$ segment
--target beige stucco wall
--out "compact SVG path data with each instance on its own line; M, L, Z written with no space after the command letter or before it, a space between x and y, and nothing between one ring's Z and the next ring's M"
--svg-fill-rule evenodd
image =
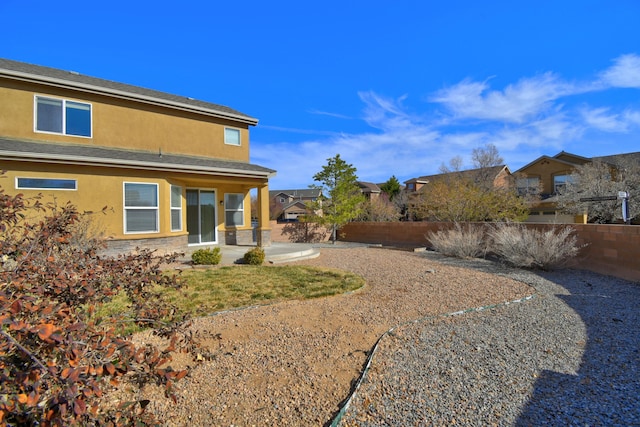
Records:
M23 82L10 81L0 78L0 136L19 139L36 140L121 148L146 150L157 152L183 154L243 161L249 161L249 125L218 118L120 99L89 93L80 94L64 89ZM90 103L92 107L92 125L93 133L91 138L34 132L34 112L35 94ZM240 129L241 145L235 146L224 143L224 127Z
M519 171L518 175L522 174L528 177L538 177L543 186L542 193L546 194L550 194L554 192L554 175L562 175L569 174L573 171L573 167L562 162L555 161L551 159L545 159L539 162L538 162L523 170Z
M105 215L93 215L94 220L107 237L113 239L136 239L168 237L186 235L186 188L216 190L216 219L218 230L218 242L224 231L237 229L233 227L224 228L224 194L229 193L244 193L244 226L237 230L251 230L250 189L266 185L265 180L234 178L217 178L212 176L135 170L110 168L48 164L46 172L41 172L43 164L27 162L12 162L0 161L0 170L6 171L4 176L0 179L0 186L9 194L23 193L28 198L40 193L44 194L44 201L56 203L61 206L69 202L77 206L80 211L100 212L104 206L108 208ZM159 194L159 233L124 233L124 208L123 195L125 182L152 183L158 184ZM57 190L34 190L16 189L15 177L77 179L77 191ZM183 231L172 232L170 221L170 185L182 186L183 193L182 210L183 224Z

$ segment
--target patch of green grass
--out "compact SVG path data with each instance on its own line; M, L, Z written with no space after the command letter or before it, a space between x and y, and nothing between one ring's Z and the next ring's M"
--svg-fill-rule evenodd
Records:
M133 313L131 309L131 302L125 292L123 291L114 296L111 300L103 304L97 304L93 313L90 317L100 325L103 319L118 317L118 332L128 335L145 329L135 323L132 318Z
M187 313L193 317L208 315L215 312L233 308L298 299L310 299L340 294L361 288L365 283L362 277L349 272L305 266L227 266L212 269L183 271L179 279L183 286L180 290L158 287L154 288L162 297L177 307L178 315ZM127 309L126 295L125 300L115 299L100 309L107 313L116 313Z

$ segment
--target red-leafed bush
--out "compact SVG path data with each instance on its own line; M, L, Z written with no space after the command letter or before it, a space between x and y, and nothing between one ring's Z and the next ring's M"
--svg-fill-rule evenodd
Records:
M175 371L168 364L176 347L194 348L180 322L164 323L155 333L167 338L169 344L164 350L151 346L137 347L119 333L125 320L156 327L158 319L171 318L172 308L158 299L151 290L153 284L178 287L176 278L162 273L160 266L173 260L173 256L157 257L147 251L115 258L99 257L100 241L87 237L79 244L75 233L88 214L80 214L71 203L61 207L43 202L41 196L27 199L21 194L10 196L0 187L0 361L0 425L38 425L45 426L154 424L153 418L144 412L147 401L129 402L116 406L101 403L100 399L107 390L124 380L138 387L148 383L163 384L170 397L173 382L185 376L187 371ZM94 316L95 307L124 291L132 303L135 319L125 319L114 316L106 319Z

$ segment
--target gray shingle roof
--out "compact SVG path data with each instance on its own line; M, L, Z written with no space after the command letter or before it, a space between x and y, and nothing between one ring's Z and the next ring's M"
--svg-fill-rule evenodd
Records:
M631 153L628 153L612 155L605 156L593 157L592 160L599 160L606 163L617 165L621 162L628 161L636 162L640 163L640 152L635 152Z
M272 198L282 193L290 197L297 198L306 198L319 197L322 191L318 189L294 189L292 190L269 190L269 197Z
M72 71L68 71L26 63L0 58L0 77L4 76L16 79L31 81L53 85L70 87L76 90L101 93L122 98L128 98L143 102L161 104L169 107L193 111L241 121L255 126L259 120L238 111L225 106L197 100L192 98L170 94L154 90L84 75Z
M145 152L141 151L79 145L56 144L0 138L0 159L8 159L16 161L31 161L64 164L71 164L129 168L168 171L214 175L269 178L275 175L275 171L271 169L249 163L201 157Z
M405 181L405 184L417 182L426 183L436 180L445 178L450 177L461 176L465 178L474 178L483 169L478 168L476 169L471 169L460 171L437 174L432 175L422 176ZM487 168L486 172L483 176L494 178L504 169L509 170L506 165L498 165Z
M377 184L369 182L359 181L357 183L361 190L365 193L380 193L381 191L380 187Z

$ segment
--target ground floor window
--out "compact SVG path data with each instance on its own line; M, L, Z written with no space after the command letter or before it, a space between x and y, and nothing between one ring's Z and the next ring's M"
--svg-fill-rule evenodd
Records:
M18 177L16 180L16 189L24 189L47 190L77 190L77 180L73 179L36 178Z
M125 233L150 233L159 231L158 187L158 184L124 182L124 223Z
M173 185L171 185L170 215L171 217L171 231L182 231L182 187Z
M518 194L522 196L539 194L540 190L540 182L539 177L525 177L521 178L516 178L516 186Z
M238 227L239 226L244 226L244 195L239 193L226 193L225 196L225 225Z

